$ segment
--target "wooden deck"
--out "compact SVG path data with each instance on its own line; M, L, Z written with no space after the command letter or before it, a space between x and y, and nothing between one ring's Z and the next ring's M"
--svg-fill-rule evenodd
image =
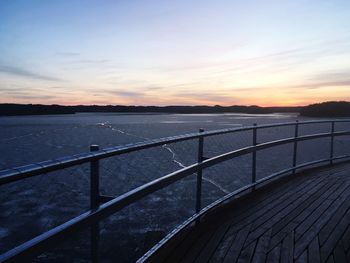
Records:
M229 203L203 220L199 226L189 229L182 236L175 239L155 255L151 261L158 262L350 262L350 163L309 171L285 178Z

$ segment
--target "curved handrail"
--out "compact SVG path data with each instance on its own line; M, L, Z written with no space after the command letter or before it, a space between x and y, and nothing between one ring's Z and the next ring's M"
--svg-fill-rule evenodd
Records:
M56 241L80 229L90 225L111 215L140 199L173 183L203 169L239 156L269 148L290 143L328 137L346 136L350 135L350 131L323 133L316 134L277 140L243 148L226 153L207 159L202 162L193 164L145 184L134 189L101 205L96 209L84 213L79 216L68 221L63 224L52 229L24 243L13 249L6 252L0 256L0 262L11 262L15 257L16 260L25 258L30 255L37 254L43 251ZM186 220L187 225L192 222L206 211L219 203L216 201L189 219L190 221ZM244 187L238 190L247 189L261 183L262 181L257 182ZM299 166L295 166L290 169L295 169ZM228 195L232 196L232 193Z
M77 154L69 157L65 157L56 159L4 170L0 172L0 185L6 184L12 182L38 175L66 168L93 161L127 153L129 153L162 145L181 141L185 141L193 139L225 134L256 129L262 129L287 126L296 125L296 122L287 122L285 123L279 123L254 126L247 126L239 128L233 128L209 131L200 133L194 133L157 139L149 140L142 142L106 148L99 151ZM339 119L337 120L321 120L303 121L297 122L300 125L327 123L339 123L350 122L350 119Z

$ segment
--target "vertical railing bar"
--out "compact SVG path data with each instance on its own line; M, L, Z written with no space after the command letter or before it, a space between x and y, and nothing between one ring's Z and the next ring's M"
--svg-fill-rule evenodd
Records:
M99 189L99 160L95 160L90 162L90 209L93 210L97 209L99 206L99 198L100 194ZM98 262L99 246L99 240L100 230L99 223L94 223L91 227L90 231L91 249L91 262L96 263ZM99 151L99 146L97 145L91 145L90 147L90 151L92 152Z
M334 149L334 139L335 125L335 121L332 121L331 124L331 139L330 154L330 164L333 165Z
M296 167L297 161L298 142L296 141L294 142L293 157L293 167ZM299 121L297 120L296 119L295 130L294 138L297 138L299 135ZM296 173L296 169L293 169L292 174L295 174Z
M90 162L90 172L91 170L90 179L90 209L92 210L97 208L99 204L99 160L95 160ZM91 145L90 148L90 152L94 152L99 150L99 146L97 145Z
M196 195L196 213L199 213L201 209L201 205L202 187L202 169L199 169L197 172L197 176ZM200 163L203 161L203 153L204 141L204 137L202 136L199 137L198 146L198 155L197 162ZM204 132L204 129L200 128L199 131L200 133ZM200 220L199 217L196 221L196 224L198 224Z
M254 184L256 181L256 152L255 150L252 154L252 183ZM253 146L256 146L257 144L257 124L255 123L252 125L254 126L253 131L253 138L252 142ZM255 188L255 186L253 186L253 191Z

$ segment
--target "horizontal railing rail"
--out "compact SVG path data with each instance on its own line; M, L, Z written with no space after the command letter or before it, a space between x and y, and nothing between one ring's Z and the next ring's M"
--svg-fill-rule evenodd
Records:
M289 172L312 165L348 158L350 155L339 156L333 157L333 138L343 136L350 136L350 131L334 131L334 123L339 122L350 122L350 120L324 120L318 121L297 122L281 123L257 126L256 125L239 128L196 133L180 136L164 138L125 146L108 148L103 150L77 155L70 157L7 170L0 172L0 185L5 184L33 176L61 169L88 162L91 163L91 171L96 173L98 169L98 160L113 156L171 143L193 139L201 139L210 136L243 131L294 125L325 123L332 123L332 132L306 135L300 136L296 133L294 137L282 139L261 143L253 143L253 145L228 152L209 158L203 158L202 154L203 148L203 141L199 140L199 151L198 162L147 183L117 197L105 198L105 203L92 205L91 210L60 225L6 252L0 256L0 262L12 262L22 260L37 255L41 253L58 241L80 230L98 223L101 220L115 213L146 196L166 187L186 177L197 173L197 180L201 180L201 170L240 156L255 153L262 150L282 145L293 143L296 145L299 142L331 137L332 141L330 158L318 160L302 164L297 165L293 163L292 167L258 180L255 179L254 171L256 163L253 166L253 175L252 183L245 186L223 197L202 209L198 200L201 196L201 191L200 184L197 184L197 198L196 213L173 231L140 259L140 263L152 256L154 252L168 241L172 237L178 233L184 228L196 221L204 214L211 209L231 198L242 191L253 188L262 183Z

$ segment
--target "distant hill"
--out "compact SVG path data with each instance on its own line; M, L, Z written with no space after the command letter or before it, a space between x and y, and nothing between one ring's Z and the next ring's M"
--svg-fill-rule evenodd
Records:
M0 116L34 115L68 114L72 114L82 112L99 112L122 113L180 113L184 114L199 113L236 113L259 114L266 114L278 112L299 112L301 116L316 117L350 117L350 102L342 101L333 101L309 105L302 107L261 107L253 105L254 106L241 106L237 105L233 106L204 106L134 106L112 105L98 106L100 105L80 105L72 106L52 105L30 104L0 104Z
M66 106L55 105L23 104L0 104L0 116L7 116L28 115L41 115L62 114L71 114L75 113L74 109L71 108Z
M301 109L300 114L301 116L316 117L350 117L350 102L342 101L331 101L329 102L325 102L306 106Z
M186 114L195 113L238 113L261 114L280 112L299 112L302 107L270 107L248 106L218 106L220 105L212 106L133 106L111 105L102 106L94 105L82 105L72 106L50 105L27 104L0 104L0 116L29 115L71 114L82 112L104 112L127 113L139 113L143 112L156 113L182 113Z

